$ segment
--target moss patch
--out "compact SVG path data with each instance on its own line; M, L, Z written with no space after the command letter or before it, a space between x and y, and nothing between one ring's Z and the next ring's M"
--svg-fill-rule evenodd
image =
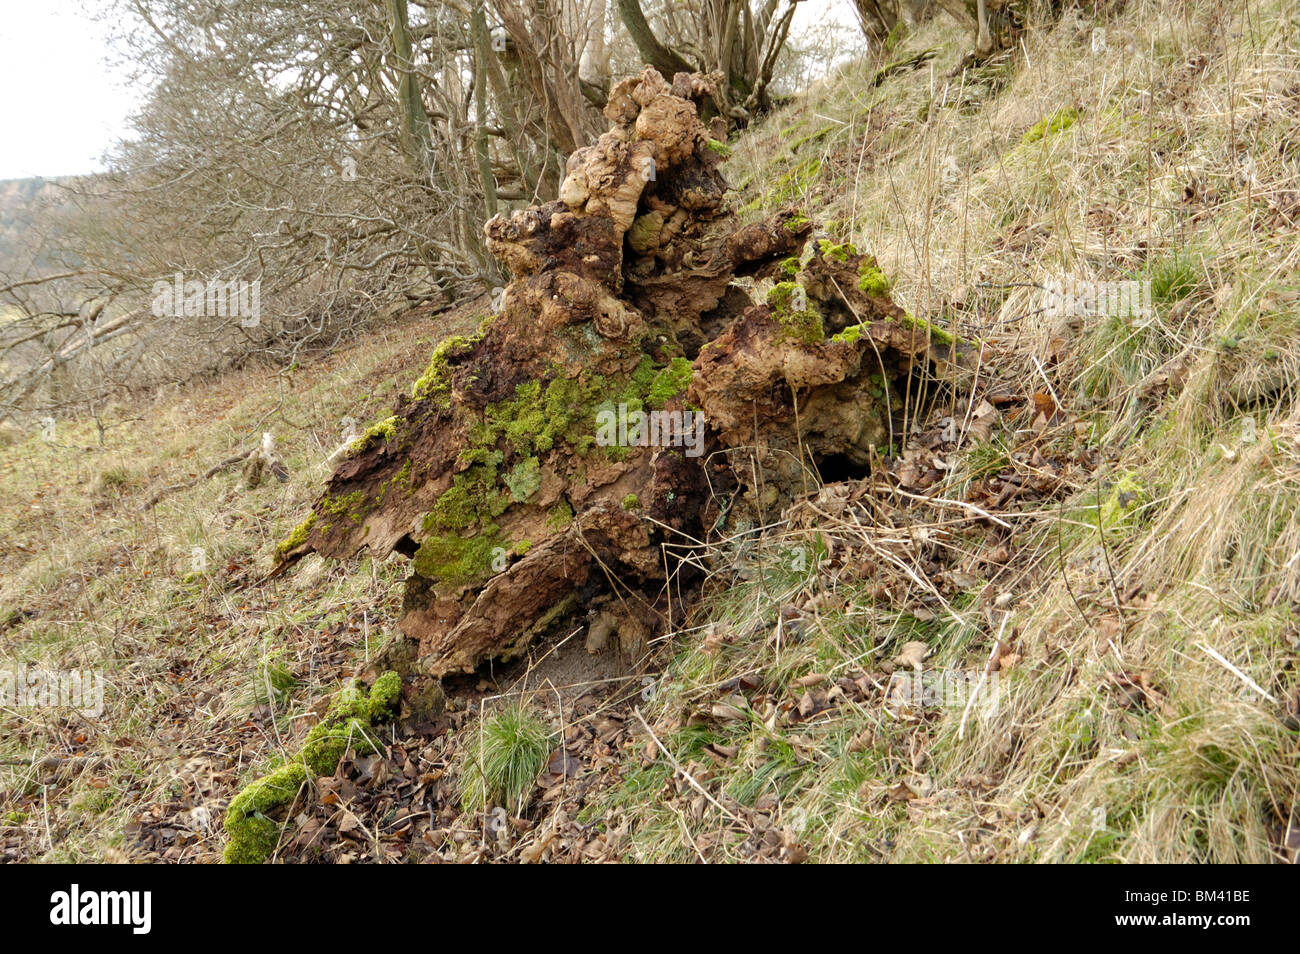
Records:
M277 560L283 560L288 553L305 542L316 522L317 515L313 512L292 531L285 539L278 543L275 549L275 556Z
M453 586L462 586L484 580L494 572L493 564L496 551L502 548L496 525L490 525L481 532L469 537L464 537L454 533L433 533L422 542L413 559L413 569L422 576Z
M664 368L657 373L650 385L645 402L652 409L660 409L673 397L688 390L693 374L692 362L683 357L676 357Z
M767 303L772 311L773 318L780 323L785 336L806 344L814 344L825 339L823 319L819 312L809 307L803 288L794 281L779 282L768 294Z
M1025 144L1033 143L1070 128L1076 123L1079 117L1078 111L1072 107L1066 107L1039 121L1026 132L1022 139Z
M900 322L906 327L926 332L932 341L936 341L947 344L954 344L958 339L948 331L944 330L924 319L918 318L909 312L904 314Z
M887 296L891 288L891 283L880 268L872 262L864 262L859 268L859 288L864 292L872 296L881 297Z
M856 248L852 243L837 244L824 239L818 242L818 250L822 257L841 264L846 264L850 256L858 254Z
M860 324L849 326L836 334L832 335L831 340L835 342L848 343L855 342L861 338L863 331L863 326Z
M272 854L279 840L280 824L269 816L271 812L291 803L308 779L308 769L317 777L334 774L340 760L349 748L361 754L369 754L378 750L370 731L375 724L391 720L396 715L401 693L401 679L396 672L386 672L375 681L368 693L363 693L355 684L340 691L324 719L309 732L302 753L247 786L230 801L223 826L229 838L224 853L225 863L241 864L260 863Z
M452 359L466 355L482 337L482 332L472 336L455 335L443 340L434 350L424 374L416 380L412 388L412 397L418 399L431 398L442 407L450 407L450 389L449 370Z
M379 440L390 441L395 434L398 426L404 419L398 416L394 415L380 421L371 426L356 440L350 444L347 452L349 456L353 456L364 451Z

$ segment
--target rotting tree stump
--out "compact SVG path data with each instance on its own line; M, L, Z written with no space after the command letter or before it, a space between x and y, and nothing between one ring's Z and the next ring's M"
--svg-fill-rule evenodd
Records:
M375 426L352 447L307 519L277 550L277 571L308 552L344 559L366 548L378 559L398 550L412 560L399 627L417 646L412 672L438 678L517 654L539 636L583 612L617 617L620 643L632 655L666 619L666 580L677 570L667 545L714 539L728 527L775 512L815 484L819 461L865 470L874 446L885 444L900 380L923 363L949 360L951 351L894 305L874 260L847 245L808 242L813 223L796 209L741 227L724 205L723 144L712 139L696 111L712 80L679 73L670 84L651 68L616 85L605 111L613 126L593 144L571 155L559 200L488 221L488 247L513 274L497 313L474 336L444 340L394 417ZM778 280L763 302L749 293L759 279Z

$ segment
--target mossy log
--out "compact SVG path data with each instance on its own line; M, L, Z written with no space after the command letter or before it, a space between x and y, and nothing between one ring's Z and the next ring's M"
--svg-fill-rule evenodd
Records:
M276 553L281 566L311 551L342 559L367 548L380 559L395 550L413 558L399 627L419 644L419 671L439 677L517 653L551 627L602 605L636 621L665 620L666 544L707 539L738 519L755 519L815 482L811 464L833 455L867 466L871 447L887 440L891 388L917 364L933 356L928 334L905 325L874 260L849 246L807 245L813 223L795 209L740 228L724 205L727 186L696 104L711 95L707 77L678 74L671 84L651 68L615 86L605 112L614 125L595 144L572 153L558 201L493 218L485 227L489 248L513 275L496 313L474 335L441 344L412 393L337 469L312 514ZM741 279L786 278L791 294L756 304ZM636 414L650 412L678 425L641 444ZM632 433L612 426L621 412ZM792 334L791 308L801 316Z

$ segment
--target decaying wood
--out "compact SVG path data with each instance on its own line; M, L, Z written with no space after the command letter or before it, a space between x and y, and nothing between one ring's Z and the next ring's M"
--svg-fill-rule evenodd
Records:
M381 558L396 550L413 558L399 627L419 645L419 671L439 677L517 653L551 629L586 611L607 630L614 615L622 644L641 646L666 609L667 543L706 538L736 521L788 503L816 479L816 461L835 456L866 468L872 447L888 440L890 396L899 378L936 355L926 332L911 326L880 285L866 281L875 261L848 247L822 243L806 254L811 222L795 209L740 228L726 207L721 150L699 118L696 104L713 96L709 78L678 73L671 82L649 69L614 86L607 104L610 130L570 157L559 201L493 218L485 227L489 248L514 276L481 336L442 346L412 397L400 403L395 418L360 442L333 474L310 519L277 551L282 565L311 551L342 559L366 548ZM655 446L602 447L597 417L621 405L674 414L703 414L702 447L672 439ZM787 299L755 303L752 280L772 277Z

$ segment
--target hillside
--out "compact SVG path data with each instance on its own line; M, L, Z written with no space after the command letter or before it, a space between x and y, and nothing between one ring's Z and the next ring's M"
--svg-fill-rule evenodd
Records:
M732 208L748 221L794 206L813 221L814 237L875 255L880 285L934 341L970 346L979 372L960 388L942 373L911 378L869 469L841 463L791 508L696 554L707 577L686 620L631 661L591 622L514 660L445 680L427 716L380 726L350 722L352 753L331 776L309 780L274 820L273 857L286 861L808 861L1293 862L1300 851L1300 429L1294 385L1299 366L1300 52L1287 4L1272 1L1241 11L1131 3L1105 23L1104 43L1077 11L993 60L961 70L967 37L944 19L902 39L877 60L852 64L741 134L727 149ZM0 464L0 658L5 666L103 671L103 714L0 710L0 859L220 861L229 839L222 822L237 792L292 765L313 727L349 706L349 677L376 675L401 605L407 558L327 560L315 555L272 577L275 554L319 496L348 427L387 421L443 339L472 331L494 308L486 296L437 316L418 310L323 359L284 373L252 367L22 434L7 432ZM227 460L253 447L264 430L273 433L289 478L249 484Z

